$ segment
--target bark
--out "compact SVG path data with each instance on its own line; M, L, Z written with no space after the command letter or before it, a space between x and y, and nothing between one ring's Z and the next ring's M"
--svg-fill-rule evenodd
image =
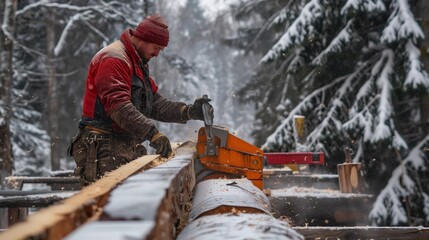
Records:
M48 95L50 98L48 102L49 129L49 133L51 141L51 169L54 171L59 170L60 166L59 161L59 153L58 114L57 81L56 74L54 50L55 46L55 13L50 13L47 19L46 29L47 31L47 47L48 65Z
M12 174L13 164L13 157L11 137L10 126L10 121L12 114L12 83L13 79L12 62L13 43L14 23L14 17L17 5L17 0L7 0L3 3L4 7L4 14L3 16L0 34L0 109L0 162L1 180L3 183L3 178Z

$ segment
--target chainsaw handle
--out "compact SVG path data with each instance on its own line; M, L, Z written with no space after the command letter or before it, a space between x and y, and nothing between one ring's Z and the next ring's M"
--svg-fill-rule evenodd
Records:
M214 112L213 108L210 104L206 103L203 103L202 106L202 108L204 120L205 125L209 125L209 126L213 125L213 117L214 119L213 112ZM208 96L209 95L203 95L204 100L205 99L209 99Z
M206 133L206 140L205 155L208 156L216 156L218 153L217 149L212 128L213 122L213 114L214 110L212 106L211 105L207 103L203 103L202 106L205 127ZM207 95L203 95L204 100L205 99L209 99Z

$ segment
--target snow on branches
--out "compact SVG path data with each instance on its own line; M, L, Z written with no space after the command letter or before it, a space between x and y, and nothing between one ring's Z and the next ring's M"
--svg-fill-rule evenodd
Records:
M381 40L382 42L389 43L396 42L400 40L406 40L411 39L415 44L420 39L424 38L424 35L421 29L415 20L413 14L412 14L407 0L395 0L397 1L392 1L391 6L392 10L388 21L388 25L384 29L382 33Z
M388 183L378 196L370 213L369 217L374 225L406 225L410 223L414 225L420 224L423 222L429 222L429 193L427 187L421 182L423 174L427 174L428 158L429 136L428 136L412 149L408 155L394 171ZM412 201L415 203L411 205L410 200L418 199L421 201ZM406 212L409 207L413 208L411 212ZM410 213L412 219L407 218ZM412 216L413 214L418 216Z
M419 41L425 37L412 13L408 0L346 0L340 1L303 0L284 3L286 7L297 13L297 8L301 8L300 15L284 14L288 11L276 12L277 17L270 17L277 25L284 24L285 28L278 35L278 40L265 54L261 61L261 70L257 79L266 79L268 87L259 93L257 123L261 122L256 133L265 139L263 148L274 151L290 151L295 149L292 130L294 114L306 116L309 135L307 141L309 149L316 151L323 150L327 156L328 162L337 161L344 157L342 151L344 145L351 146L355 151L354 162L362 162L366 179L372 191L376 192L383 188L391 173L399 162L397 154L407 156L407 162L419 161L415 154L411 154L410 148L427 136L422 128L427 119L421 119L419 103L422 93L427 94L429 89L429 78L420 58ZM397 219L388 223L394 224L403 222L401 212L390 212L382 211L378 213L385 218ZM399 192L391 190L390 201L391 205L401 202ZM299 59L298 64L292 65L291 59ZM428 200L427 195L421 195L421 199ZM263 66L275 71L264 71ZM273 133L267 135L267 129ZM282 92L278 89L289 89Z
M316 65L320 65L327 57L328 54L336 52L341 52L344 48L347 43L349 43L352 37L351 33L352 33L351 25L353 20L350 20L346 25L339 33L331 42L317 57L313 59L312 64Z
M301 13L288 29L284 35L280 39L272 48L261 60L261 62L265 62L272 59L278 58L281 53L288 50L291 46L295 44L299 44L304 41L307 35L312 31L313 23L323 17L322 12L322 7L319 0L311 0L301 11Z
M390 8L386 8L383 1L349 1L340 9L343 15L342 19L343 25L337 26L336 35L330 38L313 39L325 47L314 53L313 58L310 56L302 66L311 66L321 72L318 66L322 68L326 65L326 61L334 61L333 57L348 51L358 57L358 59L345 59L344 67L352 67L350 72L330 80L325 81L323 88L329 85L329 81L334 81L342 77L347 78L354 75L354 81L345 81L344 85L335 86L343 90L338 93L325 93L325 101L320 101L315 104L310 98L313 94L324 90L308 86L303 87L313 93L304 98L290 113L307 114L317 110L318 105L325 104L324 116L313 129L308 138L310 146L317 149L330 149L322 144L329 133L333 132L326 129L328 125L338 131L355 131L353 138L361 138L366 142L374 143L383 142L390 142L390 146L396 149L407 149L407 144L394 125L394 113L395 109L393 97L397 88L404 85L414 88L423 87L427 89L429 79L427 74L422 67L418 51L414 43L418 39L422 37L420 29L409 11L409 7L406 1L393 1ZM294 47L298 49L305 47L302 42L308 34L319 25L339 20L330 20L321 18L321 16L331 16L325 11L335 11L330 4L322 1L309 1L300 14L280 39L261 61L264 62L270 59L280 58L279 52L286 52ZM362 37L350 37L361 35L363 20L352 14L351 10L360 12L370 17L372 13L383 11L386 17L378 23L370 23L381 25L389 20L395 19L400 25L391 23L381 32L376 32L377 28ZM267 138L264 146L280 146L285 142L291 142L286 132L293 116L289 116L280 124L271 136ZM302 82L314 84L317 78L312 70L306 77L302 78ZM401 54L405 54L407 68L398 70L394 69L401 61ZM389 45L385 44L388 30L397 33L396 37L389 37ZM348 117L344 118L338 113L345 111L350 108ZM349 46L362 45L361 53ZM301 112L301 107L310 105L306 112ZM398 41L404 38L409 39L405 45ZM406 32L402 28L409 25L411 29ZM406 72L406 78L401 78L401 71ZM350 89L345 94L343 89ZM402 47L403 51L394 49ZM335 71L329 74L335 76ZM380 39L374 39L378 35ZM343 129L339 129L340 124Z
M106 24L102 22L105 20L125 23L131 26L137 26L140 17L144 16L143 9L139 7L133 7L134 3L117 1L103 2L105 1L93 1L89 0L84 3L81 1L70 1L67 3L59 3L43 0L30 3L17 11L15 15L18 18L27 18L32 15L35 15L39 12L48 12L44 15L53 14L57 14L61 20L57 23L64 26L62 30L58 41L54 49L53 49L55 56L59 56L64 50L70 47L72 40L69 39L82 33L87 35L89 34L81 29L82 25L87 28L96 35L102 38L106 44L112 40L102 32ZM67 46L67 39L69 44Z
M406 79L404 83L405 87L411 89L417 89L421 88L425 89L429 89L429 80L428 82L429 77L426 71L424 71L422 64L420 60L420 50L413 44L412 40L408 40L405 47L408 62L406 66L407 66L407 72Z
M386 9L385 5L382 0L348 0L344 6L341 10L341 14L345 14L349 11L355 11L374 12L385 11Z

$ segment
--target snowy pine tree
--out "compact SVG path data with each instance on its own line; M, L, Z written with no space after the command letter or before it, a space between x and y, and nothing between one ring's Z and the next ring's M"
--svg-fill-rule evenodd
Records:
M291 151L295 149L292 127L294 115L304 115L307 119L308 136L307 141L311 151L323 151L327 155L330 167L333 171L338 163L344 160L343 151L344 146L352 146L355 152L353 161L362 163L369 190L376 193L384 187L394 168L400 164L404 166L395 171L390 182L409 185L394 187L406 189L406 195L414 199L420 197L420 202L410 201L412 212L408 213L412 216L421 216L428 224L428 211L421 203L427 202L428 189L412 187L413 181L401 182L395 179L402 174L412 179L413 174L427 180L421 171L425 171L427 164L424 156L417 157L410 149L418 145L420 150L427 146L426 133L421 130L422 123L428 119L420 119L419 103L424 95L428 93L429 79L420 59L419 41L425 37L410 9L408 0L339 0L333 1L315 0L303 1L281 1L279 7L271 12L271 15L255 37L274 31L278 34L275 42L264 56L252 82L241 91L243 99L256 99L257 106L258 139L265 149L277 151ZM390 184L385 187L384 193L377 202L371 216L375 224L403 224L407 216L404 211L381 211L380 205L387 207L402 201L404 194L391 189L394 184ZM267 1L244 1L242 8L247 11L258 4L271 4ZM260 9L253 8L253 12L263 16ZM407 164L401 163L401 156L405 156Z

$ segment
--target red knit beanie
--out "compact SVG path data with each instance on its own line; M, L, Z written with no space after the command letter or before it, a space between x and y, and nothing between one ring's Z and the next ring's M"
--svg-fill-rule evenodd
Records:
M166 47L169 41L169 35L168 26L164 19L158 14L153 14L155 15L149 16L142 20L138 26L133 30L131 32L132 35L140 39L148 42L153 43Z

